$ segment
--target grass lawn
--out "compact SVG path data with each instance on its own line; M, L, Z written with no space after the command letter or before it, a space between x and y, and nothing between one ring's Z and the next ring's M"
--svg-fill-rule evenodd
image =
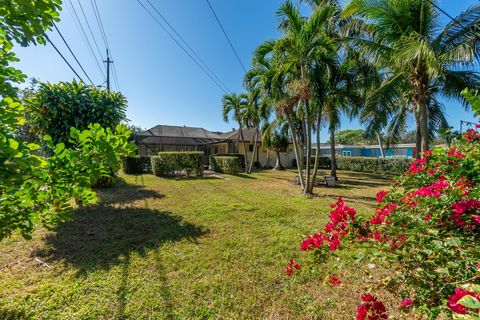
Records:
M322 187L316 188L317 196L309 199L301 195L298 187L291 182L296 174L292 171L279 172L265 171L246 176L227 176L223 179L212 177L192 179L163 179L151 175L123 176L126 183L100 191L101 204L77 210L73 220L51 231L38 230L29 242L16 236L0 241L0 318L25 319L284 319L353 319L362 290L380 280L381 271L375 266L368 266L359 258L368 252L341 250L337 254L349 256L347 265L340 265L334 255L316 270L306 269L296 276L287 277L282 272L290 257L304 263L311 256L300 251L299 244L304 235L320 230L326 221L330 203L342 194L348 204L363 212L373 209L376 191L389 184L390 178L372 175L340 172L341 187L336 189ZM332 287L324 282L325 275L341 271L344 284L340 287ZM392 307L394 302L385 294L386 307Z

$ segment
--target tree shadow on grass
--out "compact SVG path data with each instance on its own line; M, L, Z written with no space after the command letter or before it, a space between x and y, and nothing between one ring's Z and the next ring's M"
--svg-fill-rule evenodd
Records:
M3 309L2 309L0 305L0 319L5 320L17 320L32 319L32 317L31 316L27 316L26 314L22 312Z
M96 190L98 195L101 200L101 203L103 206L112 204L119 205L130 204L135 201L149 199L160 199L166 196L154 190L145 189L145 188L139 185L124 184L120 184L107 189L100 189Z
M154 249L163 243L185 240L193 241L207 232L204 228L186 222L168 212L135 207L117 208L110 206L92 206L77 210L72 220L57 226L54 233L46 237L47 247L37 254L49 261L61 260L78 269L79 274L83 274L89 270L102 268L107 269L112 265L116 265L124 262L124 258L134 254L145 255L149 250Z

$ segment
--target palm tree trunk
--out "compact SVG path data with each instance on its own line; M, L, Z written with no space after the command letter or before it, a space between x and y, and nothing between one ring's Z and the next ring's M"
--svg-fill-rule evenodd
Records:
M242 126L239 121L239 131L243 146L244 152L245 170L245 171L248 175L248 156L247 151L243 134L243 131Z
M311 182L311 184L309 188L309 193L313 193L313 190L318 170L319 161L320 155L320 132L321 116L321 112L317 115L316 128L317 128L316 135L316 148L315 161Z
M250 164L248 172L250 174L252 170L253 163L255 162L255 157L257 150L257 149L258 131L256 127L255 131L256 130L254 134L254 147Z
M297 137L294 125L290 115L287 114L287 120L291 134L294 147L295 157L296 157L298 174L302 190L304 189L303 168L302 161L303 161L299 154Z
M382 158L385 158L385 154L383 145L383 141L379 132L377 130L376 134L379 145L380 153Z
M336 165L336 161L335 134L335 130L333 126L330 126L330 142L331 162L331 176L334 176L337 180Z
M416 142L416 159L420 159L421 157L421 127L419 114L418 109L416 113L415 111L416 134L415 139L416 139L415 144Z
M421 139L420 141L421 145L421 157L423 157L425 151L427 151L429 147L429 138L428 117L428 112L425 97L426 96L422 94L419 100L418 110L419 112L420 129Z
M277 150L276 153L277 158L275 168L274 166L273 170L285 170L281 163L280 154L279 150L278 152Z
M310 116L308 108L308 103L305 103L306 112L305 119L306 131L306 135L305 140L306 138L306 170L305 174L306 176L305 187L303 191L304 194L308 194L309 192L311 176L310 177L311 169L311 129L312 131L310 120Z

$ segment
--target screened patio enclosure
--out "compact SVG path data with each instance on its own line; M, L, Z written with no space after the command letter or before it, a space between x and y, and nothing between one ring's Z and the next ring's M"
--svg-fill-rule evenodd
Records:
M181 126L176 126L158 125L148 130L135 134L135 142L138 147L138 155L154 155L162 151L203 151L206 157L213 153L219 153L222 146L223 142L227 143L223 137L216 133L200 128Z

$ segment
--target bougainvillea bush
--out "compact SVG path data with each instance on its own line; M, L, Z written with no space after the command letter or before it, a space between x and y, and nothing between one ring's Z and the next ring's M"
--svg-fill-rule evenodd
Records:
M332 207L332 211L329 216L330 220L323 229L303 240L300 249L319 255L347 247L358 246L373 248L376 253L370 259L392 266L392 273L387 282L386 287L397 295L399 307L411 312L422 313L433 319L440 314L450 313L455 316L468 317L478 319L480 297L477 285L480 283L480 135L471 129L452 149L437 148L424 154L423 158L412 163L406 173L392 181L392 186L387 190L382 190L377 193L378 208L372 213L363 215L348 207L340 197ZM366 292L359 300L357 319L388 319L388 313L379 296L375 296L375 287L370 292ZM290 263L285 271L286 275L293 275Z

